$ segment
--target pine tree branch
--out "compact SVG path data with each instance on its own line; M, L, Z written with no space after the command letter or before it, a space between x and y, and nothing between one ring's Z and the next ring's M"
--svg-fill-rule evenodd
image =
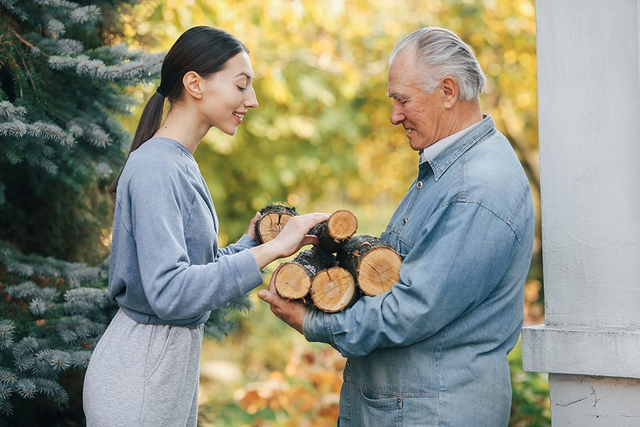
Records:
M31 49L39 49L34 45L25 39L17 32L13 29L11 30L13 34L22 44ZM51 56L43 52L39 53L46 58L50 57Z

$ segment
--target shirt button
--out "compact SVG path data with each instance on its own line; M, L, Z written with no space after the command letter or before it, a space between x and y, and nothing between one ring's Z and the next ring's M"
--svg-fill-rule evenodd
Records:
M407 221L408 223L408 218L406 217L402 219L402 224L405 225L406 225Z
M422 181L418 181L416 185L418 189L421 189L423 185L423 182Z

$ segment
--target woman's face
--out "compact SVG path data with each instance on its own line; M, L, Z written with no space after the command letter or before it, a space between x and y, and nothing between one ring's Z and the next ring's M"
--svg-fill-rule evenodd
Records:
M214 126L230 135L234 135L243 119L249 108L256 108L258 104L255 92L252 86L254 75L249 56L244 51L229 59L224 68L203 81L203 96L200 110L210 126Z

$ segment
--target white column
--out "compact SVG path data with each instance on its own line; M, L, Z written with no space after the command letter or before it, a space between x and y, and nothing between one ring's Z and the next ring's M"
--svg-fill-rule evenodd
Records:
M640 0L538 0L536 4L537 34L542 235L544 271L545 324L524 329L522 335L523 366L526 371L549 373L553 426L640 426L640 346Z

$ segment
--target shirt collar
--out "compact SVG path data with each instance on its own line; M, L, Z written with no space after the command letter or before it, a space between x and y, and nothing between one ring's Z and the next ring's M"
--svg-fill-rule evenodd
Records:
M484 139L496 131L494 122L490 115L485 115L483 120L477 124L465 129L466 133L460 137L456 137L454 141L451 143L434 158L427 158L426 161L420 164L420 168L429 167L433 172L436 182L456 160L480 141Z
M459 140L465 135L480 125L484 120L483 120L470 126L456 133L444 138L429 146L419 152L420 156L420 164L425 162L431 160L435 159L439 154Z

